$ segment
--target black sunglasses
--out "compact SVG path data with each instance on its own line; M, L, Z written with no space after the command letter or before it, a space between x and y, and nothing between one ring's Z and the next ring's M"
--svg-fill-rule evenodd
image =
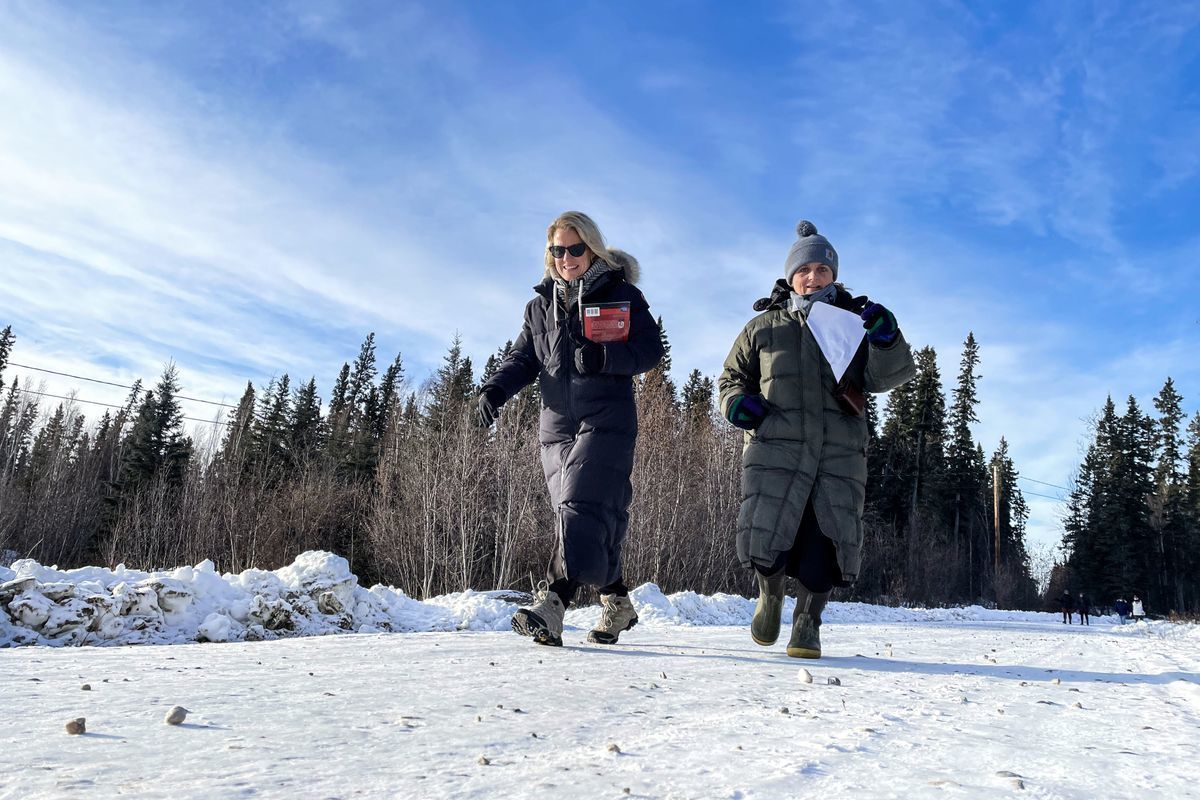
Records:
M550 245L548 249L553 258L558 259L562 259L567 252L573 257L577 258L583 255L587 249L587 245L581 242L570 246Z

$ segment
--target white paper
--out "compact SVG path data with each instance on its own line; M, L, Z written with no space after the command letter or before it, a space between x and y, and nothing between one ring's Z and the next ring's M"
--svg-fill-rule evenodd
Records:
M807 322L822 352L832 369L835 379L839 381L856 353L865 334L861 317L857 314L823 302L817 302L810 307Z

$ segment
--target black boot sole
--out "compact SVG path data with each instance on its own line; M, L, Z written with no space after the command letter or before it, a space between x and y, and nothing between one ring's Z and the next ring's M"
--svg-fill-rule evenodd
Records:
M587 639L589 642L599 644L613 644L617 643L620 633L631 629L638 623L638 618L634 617L625 628L615 633L610 633L605 631L593 630L589 632Z
M553 633L539 616L528 610L520 609L514 615L511 622L512 630L521 635L531 637L536 644L551 646L562 646L561 636Z

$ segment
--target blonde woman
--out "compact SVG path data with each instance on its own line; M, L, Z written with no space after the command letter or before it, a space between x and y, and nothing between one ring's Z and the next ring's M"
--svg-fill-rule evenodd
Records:
M607 246L594 220L579 212L564 212L548 226L543 278L525 309L523 328L497 372L481 388L477 406L481 423L490 427L504 403L537 378L541 397L540 431L541 459L555 518L557 537L545 584L539 587L534 604L515 612L512 629L542 645L561 645L565 610L582 584L600 587L603 610L600 624L587 635L590 642L610 644L638 621L622 577L620 555L628 524L634 446L637 432L632 376L652 369L664 355L660 331L641 292L635 287L640 265L631 255Z

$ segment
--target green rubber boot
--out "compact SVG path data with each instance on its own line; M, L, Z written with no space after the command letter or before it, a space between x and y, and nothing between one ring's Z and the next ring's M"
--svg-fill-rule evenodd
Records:
M802 584L798 584L796 607L793 616L793 627L786 654L791 657L817 659L821 656L819 629L821 622L821 615L831 592L813 593L806 589Z
M782 609L787 577L783 569L767 577L757 570L755 572L760 593L751 624L751 634L753 642L762 646L769 646L775 643L779 635Z

